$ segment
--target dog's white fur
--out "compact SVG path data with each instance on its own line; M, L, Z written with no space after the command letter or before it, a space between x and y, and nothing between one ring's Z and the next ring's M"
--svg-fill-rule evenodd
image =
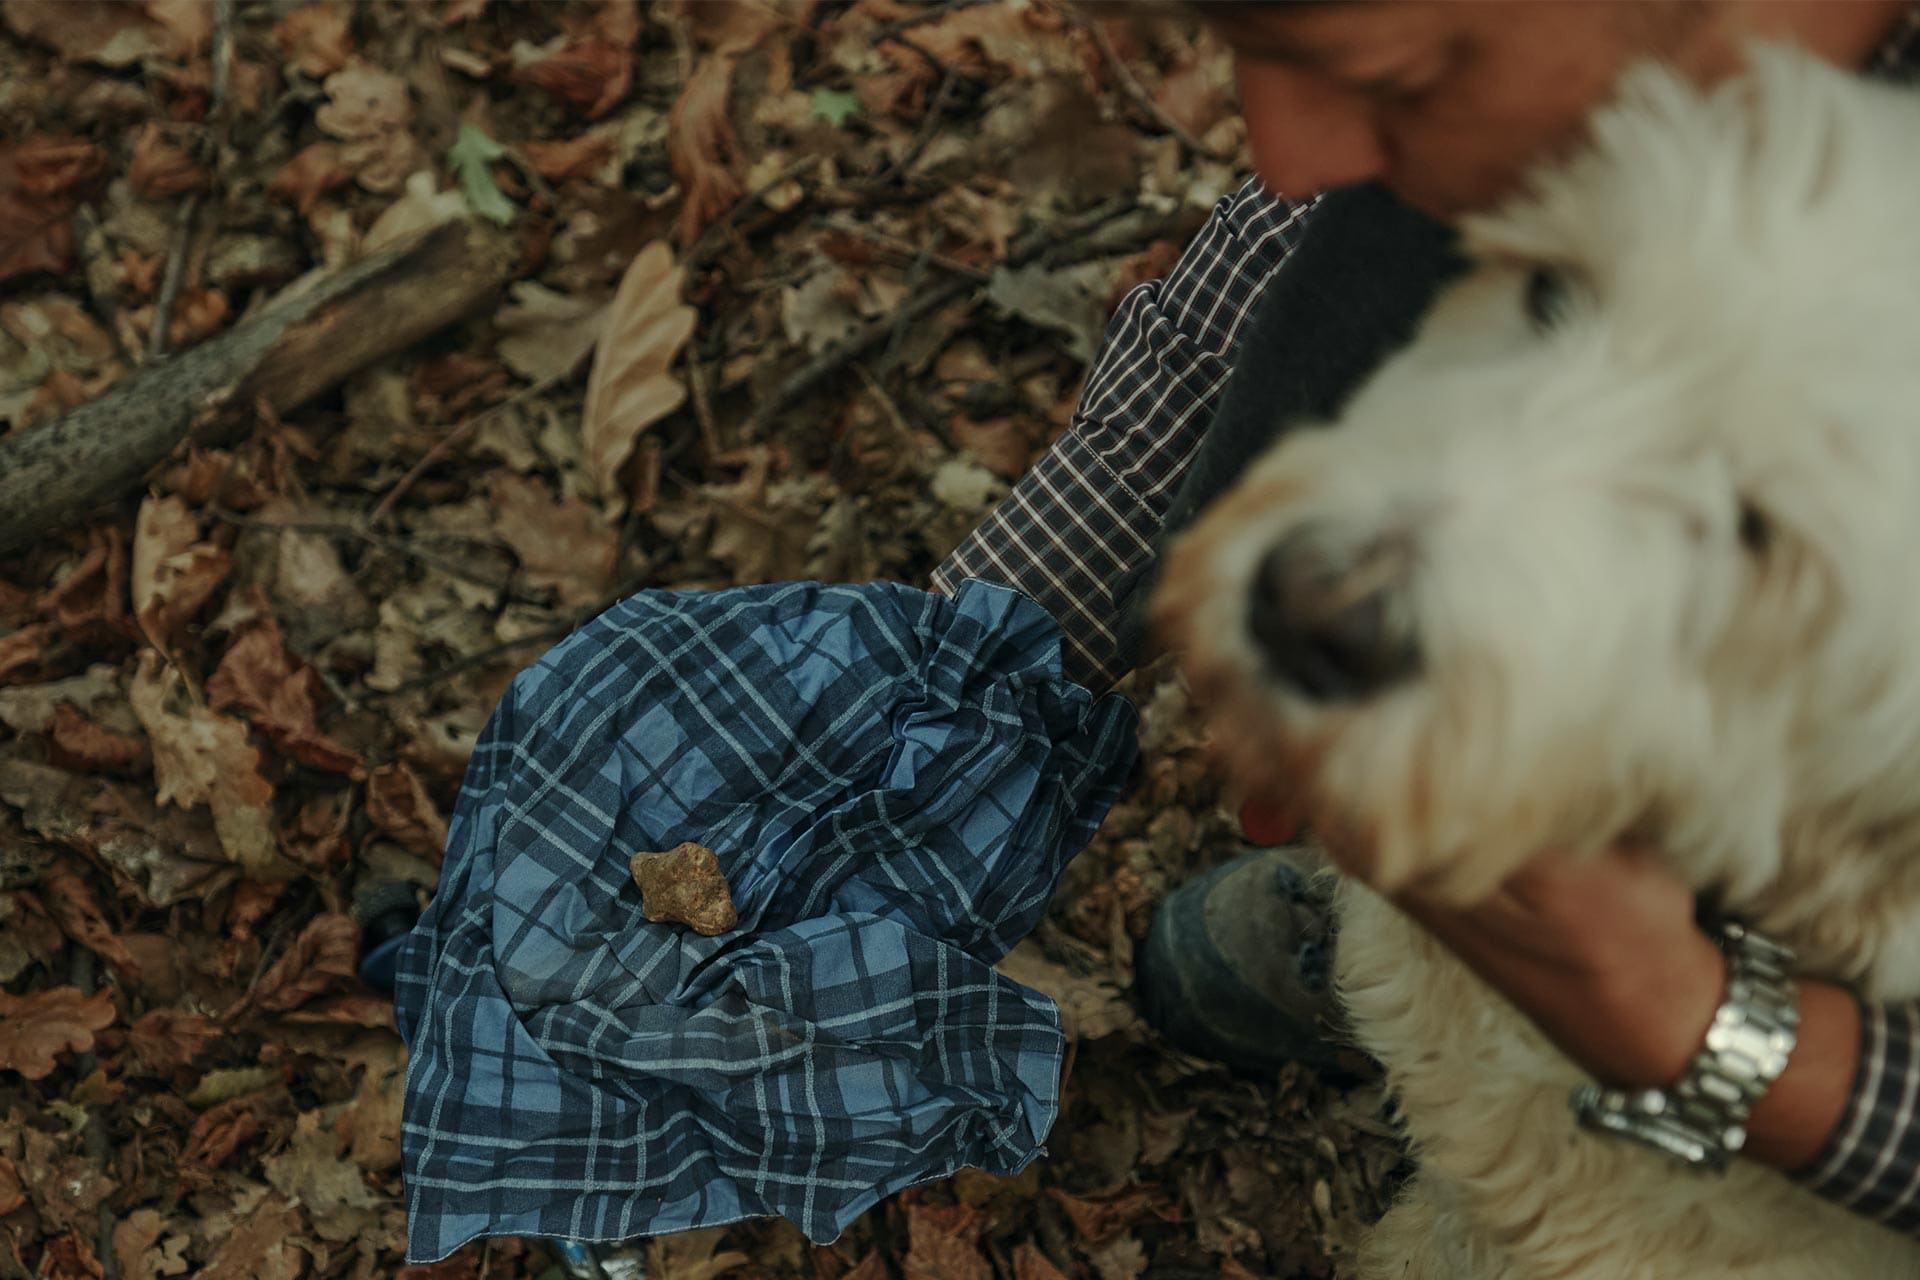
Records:
M1320 830L1372 851L1383 888L1421 879L1464 901L1483 894L1540 851L1594 849L1623 838L1653 839L1689 881L1800 953L1805 971L1851 983L1870 1001L1920 997L1920 306L1920 98L1779 49L1755 48L1751 75L1705 93L1654 67L1630 72L1581 153L1539 175L1526 198L1463 225L1474 268L1444 295L1416 338L1357 394L1335 428L1293 432L1174 551L1155 607L1244 782L1298 796ZM1371 891L1343 886L1338 977L1361 1042L1386 1064L1421 1171L1359 1260L1367 1280L1892 1280L1920 1276L1920 1247L1744 1161L1725 1179L1694 1176L1633 1145L1578 1132L1567 1102L1583 1075L1499 998ZM1388 535L1412 549L1389 612L1419 638L1420 674L1367 701L1313 703L1268 676L1247 627L1248 588L1261 557L1285 531L1306 529L1335 562ZM1563 316L1542 333L1525 318L1526 281L1542 265L1573 282ZM1743 508L1765 521L1766 538L1742 542Z

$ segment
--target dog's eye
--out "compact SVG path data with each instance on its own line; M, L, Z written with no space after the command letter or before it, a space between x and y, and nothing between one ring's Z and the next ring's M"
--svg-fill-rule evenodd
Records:
M1754 556L1763 556L1770 548L1773 538L1773 526L1765 514L1751 502L1743 501L1739 509L1738 535L1743 547Z
M1536 331L1544 333L1554 328L1562 320L1570 299L1568 279L1562 271L1544 266L1533 269L1528 277L1525 288L1524 302L1527 318Z

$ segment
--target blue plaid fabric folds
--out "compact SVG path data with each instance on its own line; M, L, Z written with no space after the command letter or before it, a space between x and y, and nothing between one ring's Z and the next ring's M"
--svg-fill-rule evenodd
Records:
M1037 1155L1056 1113L1063 1039L1053 1003L999 975L991 965L1039 922L1065 862L1085 844L1118 794L1135 754L1131 708L1118 697L1099 701L1060 674L1060 628L1041 607L1009 589L973 580L950 599L898 585L783 584L706 593L645 592L607 610L518 677L482 735L456 809L439 894L400 954L395 1016L409 1045L403 1143L411 1260L436 1261L480 1234L613 1240L778 1214L825 1242L886 1194L970 1166L1011 1174ZM718 853L741 919L718 938L643 919L629 857L695 840Z

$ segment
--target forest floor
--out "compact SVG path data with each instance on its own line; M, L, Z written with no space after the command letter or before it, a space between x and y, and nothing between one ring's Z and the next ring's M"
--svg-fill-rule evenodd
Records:
M288 286L446 218L477 218L511 239L512 284L478 312L221 445L186 445L116 506L79 512L0 566L0 1280L552 1277L559 1269L546 1244L495 1239L428 1266L404 1267L399 1134L403 1052L386 999L356 979L355 890L373 878L431 890L468 752L506 683L561 635L627 592L809 578L925 584L929 572L1066 426L1108 313L1130 287L1159 275L1245 168L1224 51L1195 26L1029 4L502 2L320 4L0 0L0 434L33 432L160 359L239 326ZM1339 1089L1297 1068L1256 1080L1175 1053L1140 1023L1129 995L1133 951L1161 894L1242 848L1177 681L1155 669L1126 686L1141 708L1145 766L1013 964L1062 1003L1076 1041L1050 1152L1016 1179L970 1173L893 1198L825 1248L778 1220L661 1238L642 1246L653 1280L999 1280L1326 1277L1388 1195L1402 1163L1376 1085Z

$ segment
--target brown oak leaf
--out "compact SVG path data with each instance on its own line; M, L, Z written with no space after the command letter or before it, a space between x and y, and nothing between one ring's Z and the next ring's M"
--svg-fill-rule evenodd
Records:
M278 1194L269 1194L221 1241L197 1280L297 1280L307 1272L306 1224L297 1206Z
M150 200L157 200L203 188L210 175L187 148L168 141L164 131L158 123L149 123L136 135L132 160L127 172L128 181L138 195Z
M520 144L519 150L531 167L550 182L560 182L579 179L590 179L603 172L616 154L612 136L599 133L589 133L549 142L528 142Z
M259 1131L267 1104L263 1094L255 1094L234 1098L212 1105L195 1122L189 1131L179 1159L180 1168L197 1177L212 1173L228 1160L237 1149Z
M541 479L496 469L487 478L488 496L492 505L496 532L515 552L528 585L537 588L554 587L562 604L575 607L591 605L604 598L613 579L619 543L614 528L583 500L570 496L554 497Z
M447 826L417 775L405 765L396 763L379 767L370 773L367 785L366 812L373 823L395 841L410 851L437 863L443 854L448 834Z
M190 1266L184 1255L191 1238L185 1233L172 1234L161 1244L160 1237L168 1232L168 1222L158 1211L144 1207L130 1214L113 1229L112 1243L123 1280L153 1280L183 1274Z
M250 876L283 881L298 875L298 869L279 854L273 834L272 786L260 772L261 754L249 743L243 722L176 697L180 676L152 650L144 650L128 698L152 745L158 803L188 808L205 803L210 810L224 853Z
M303 217L312 214L324 194L352 182L354 174L338 143L323 140L308 145L280 167L268 184L267 193L275 199L291 202Z
M310 921L287 951L221 1019L230 1023L249 1013L277 1013L293 1009L355 974L360 937L360 926L347 914L323 914Z
M328 4L312 4L294 10L279 20L273 31L274 38L289 66L310 78L319 79L344 68L351 58L353 51L347 12L343 8Z
M56 865L47 872L40 900L68 938L92 951L124 977L138 975L139 967L133 956L108 923L84 879L67 867Z
M702 59L687 78L669 116L668 141L670 163L685 192L678 231L681 247L690 248L707 225L734 204L745 192L740 141L727 113L733 72L739 54L714 53Z
M135 617L156 646L166 647L172 637L198 610L225 579L232 556L214 543L201 541L199 520L179 497L149 497L142 503L135 526L130 587Z
M949 1207L931 1206L916 1203L907 1206L910 1248L901 1263L905 1280L992 1280L992 1267L980 1251L979 1244L983 1215L979 1207L962 1205Z
M556 51L516 67L512 78L543 90L590 120L601 118L625 97L631 82L633 61L631 48L601 37L593 36L572 41Z
M322 693L319 675L310 665L290 655L284 646L278 626L262 594L256 618L229 647L206 689L210 704L216 712L237 707L289 757L315 768L357 776L363 766L358 756L321 733L315 723L315 702Z
M86 1235L79 1228L48 1239L37 1275L42 1280L103 1280L105 1273Z
M24 1187L17 1167L11 1159L5 1156L0 1156L0 1217L11 1213L25 1203L26 1198Z
M1023 1242L1015 1247L1012 1257L1014 1280L1066 1280L1065 1276L1053 1262L1032 1242Z
M116 1016L111 991L104 988L89 996L74 987L60 987L16 997L0 990L0 1069L10 1070L35 1081L53 1073L59 1052L85 1052L94 1046L94 1034L113 1024Z
M33 271L62 272L69 266L74 246L71 218L78 201L76 189L105 173L108 159L102 147L81 139L41 135L16 143L0 143L0 281Z
M223 1033L207 1016L171 1008L152 1009L133 1023L127 1031L125 1047L132 1060L131 1067L144 1074L163 1075L191 1065L213 1040Z
M59 702L53 707L46 729L48 740L48 761L54 765L72 770L126 772L135 771L147 761L148 747L142 739L103 728L68 702Z
M602 324L587 385L582 423L588 473L600 495L618 496L618 476L642 432L680 406L687 392L671 368L693 332L698 313L679 299L685 271L673 261L672 249L662 240L644 247L629 267Z

